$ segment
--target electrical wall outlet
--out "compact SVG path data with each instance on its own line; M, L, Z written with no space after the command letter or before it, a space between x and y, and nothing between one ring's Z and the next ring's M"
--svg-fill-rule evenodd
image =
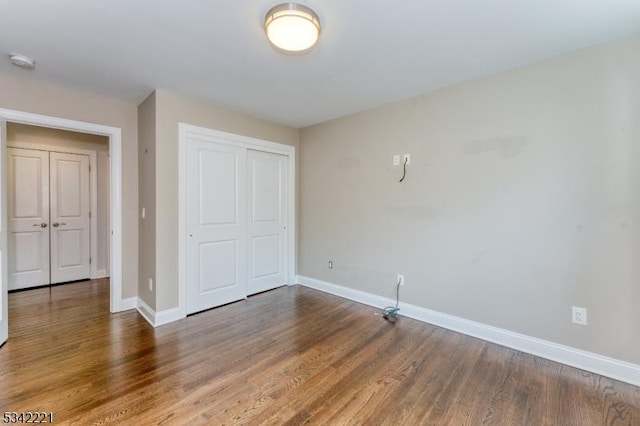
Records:
M398 282L400 286L404 286L405 282L404 281L404 275L398 274L397 277L397 284Z
M333 264L332 260L329 260L328 263L328 269L333 269Z
M585 308L572 306L572 322L576 324L583 325L587 325L587 309Z
M152 278L148 278L148 281L149 291L153 291L153 280Z
M393 165L396 166L400 165L400 156L398 155L393 155Z
M407 165L411 164L411 155L409 154L404 154L403 158L403 162L406 162Z

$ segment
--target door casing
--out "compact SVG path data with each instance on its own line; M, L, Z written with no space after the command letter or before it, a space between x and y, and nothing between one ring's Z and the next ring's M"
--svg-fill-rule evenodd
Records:
M111 198L110 203L111 238L110 265L110 312L118 312L133 308L128 302L122 299L122 255L123 251L122 226L122 179L123 165L121 128L109 126L13 110L0 108L0 120L17 123L72 131L107 136L109 140ZM2 183L6 182L6 163L2 162ZM7 286L3 286L2 298L5 303L8 297L6 293ZM2 233L2 240L0 246L6 247L6 233ZM6 144L3 145L1 154L3 161L6 157ZM6 276L6 270L1 272Z
M0 115L0 215L0 346L4 344L8 338L8 288L7 235L7 198L6 194L7 186L7 156L6 141L7 135L6 120Z

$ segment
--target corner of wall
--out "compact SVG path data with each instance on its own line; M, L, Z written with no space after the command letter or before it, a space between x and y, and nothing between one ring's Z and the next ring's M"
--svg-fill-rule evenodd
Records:
M156 273L155 269L156 261L155 194L156 181L155 172L156 121L156 94L154 90L138 107L138 210L137 214L139 227L138 244L138 297L148 306L152 309L156 309L156 296L155 289Z

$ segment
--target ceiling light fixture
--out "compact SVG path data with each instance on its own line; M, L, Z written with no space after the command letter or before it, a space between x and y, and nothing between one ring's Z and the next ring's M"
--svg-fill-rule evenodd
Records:
M32 58L21 54L10 54L9 57L12 64L22 68L31 70L35 68L36 61Z
M267 37L272 44L283 51L298 53L302 53L313 47L319 38L320 30L320 23L317 15L311 8L295 3L284 3L274 7L266 14L264 26Z

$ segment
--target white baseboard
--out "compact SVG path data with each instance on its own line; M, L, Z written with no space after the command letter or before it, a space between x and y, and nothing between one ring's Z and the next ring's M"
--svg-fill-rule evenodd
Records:
M401 302L399 306L401 315L488 341L520 351L551 360L638 386L640 386L640 365L634 364L567 346L529 336L439 312L407 303ZM304 276L298 275L297 280L301 285L372 306L379 308L395 305L395 300Z
M120 311L124 311L134 309L136 309L137 305L138 298L136 297L132 297L130 298L122 299L120 305Z
M155 327L163 325L185 318L184 316L180 315L180 311L178 307L162 311L156 313L155 320Z
M184 316L180 314L179 308L174 308L158 312L151 308L141 299L137 297L137 310L143 317L147 322L155 328L169 323L184 318Z
M151 326L155 327L155 311L146 304L142 299L138 298L137 301L137 310L143 317Z

